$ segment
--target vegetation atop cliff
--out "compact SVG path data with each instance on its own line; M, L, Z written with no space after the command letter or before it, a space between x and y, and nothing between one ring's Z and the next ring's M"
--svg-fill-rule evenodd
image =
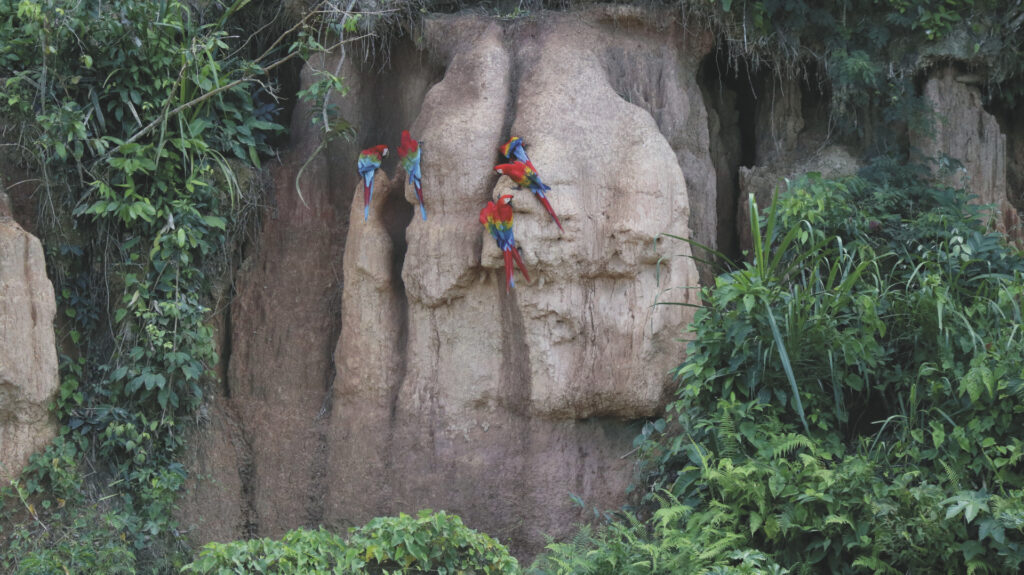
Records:
M919 1L897 0L851 0L826 4L795 0L725 0L709 3L688 3L685 7L715 22L731 55L784 76L797 76L813 70L819 88L830 97L832 114L839 129L863 134L869 123L915 122L922 127L928 118L915 95L915 79L930 66L945 61L956 61L975 72L986 87L986 97L1014 104L1024 93L1022 54L1024 47L1024 7L1018 2L1003 0L937 0ZM880 129L873 144L892 150L881 141L891 137L891 132Z
M658 17L668 16L700 30L712 30L733 65L741 61L749 72L766 72L788 78L803 78L828 97L834 126L841 134L875 140L866 143L883 152L893 152L892 132L883 128L872 134L872 125L890 126L895 122L925 127L930 120L916 93L915 82L932 65L952 61L965 66L983 86L986 101L1013 107L1024 95L1024 5L1015 0L848 0L824 3L801 0L720 0L704 1L672 0L613 0L612 4L626 4L654 10ZM361 30L383 36L414 23L418 13L474 8L504 20L543 17L543 11L569 9L589 2L566 0L534 0L467 2L452 0L379 0L359 6L375 13L361 21Z

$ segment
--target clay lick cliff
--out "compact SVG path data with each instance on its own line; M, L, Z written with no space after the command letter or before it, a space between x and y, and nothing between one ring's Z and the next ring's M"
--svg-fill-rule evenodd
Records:
M545 535L564 536L582 516L569 494L605 510L622 505L632 473L631 442L639 429L634 421L658 414L669 389L668 373L683 357L682 335L693 308L653 305L657 300L696 303L696 291L678 288L698 285L697 271L684 242L654 244L663 231L715 246L717 230L715 172L709 152L708 115L694 77L711 39L673 25L659 26L632 8L618 7L549 15L532 21L505 22L467 13L427 17L416 42L395 41L384 69L355 50L315 57L303 72L304 83L319 69L340 70L351 90L337 101L342 116L360 128L356 141L334 143L308 166L300 179L305 206L295 191L294 176L319 143L306 109L295 112L291 148L275 175L276 189L257 246L238 275L221 350L227 376L192 444L193 480L180 512L198 542L280 534L299 525L344 528L375 516L428 508L449 510L527 555L540 550ZM502 254L477 219L483 205L505 193L515 193L515 234L531 277L506 294ZM536 198L494 173L499 146L513 135L522 137L551 191L548 195L566 230L562 234ZM422 182L429 220L420 220L414 192L394 154L404 128L422 142ZM363 192L355 166L358 150L383 143L393 150L377 173L369 220L363 221Z

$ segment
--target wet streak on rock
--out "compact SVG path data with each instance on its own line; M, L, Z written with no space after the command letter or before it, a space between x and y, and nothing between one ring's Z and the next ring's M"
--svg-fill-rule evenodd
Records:
M529 410L532 389L529 348L526 339L522 313L519 307L514 288L511 293L506 294L504 282L496 282L500 301L503 332L504 336L502 340L501 385L506 391L510 417L509 422L512 435L510 443L517 444L509 451L519 454L520 458L530 453L531 433L531 417ZM520 463L515 470L517 476L511 489L516 499L521 502L528 501L533 485L524 465ZM531 526L521 520L512 530L510 540L514 545L529 539L529 530Z
M325 391L322 405L314 421L316 436L315 454L311 466L311 487L307 497L306 508L307 519L306 526L312 528L319 526L324 521L324 503L328 490L329 429L328 422L331 416L333 405L333 385L337 370L333 355L333 348L328 353L331 358L325 381ZM338 290L337 295L330 300L329 307L331 316L341 318L341 299L342 289ZM341 323L340 318L331 334L329 342L336 342L341 332ZM343 286L339 278L337 284Z
M224 398L231 399L231 389L228 376L231 357L232 344L231 315L231 305L226 305L223 313L223 318L219 332L221 336L221 347L219 357L219 364L223 366L221 378L219 376L219 390ZM233 285L230 289L232 300L235 294Z
M251 539L259 536L259 517L256 501L255 479L257 475L257 471L253 449L242 422L237 411L228 400L220 404L219 414L223 416L223 421L228 434L230 443L234 451L237 472L240 485L240 524L234 527L236 531L243 539Z

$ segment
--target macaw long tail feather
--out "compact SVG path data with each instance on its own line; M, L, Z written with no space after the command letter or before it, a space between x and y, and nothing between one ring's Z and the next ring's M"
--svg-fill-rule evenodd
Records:
M420 207L422 218L425 222L427 219L427 217L423 201L421 185L419 181L413 181L414 187Z
M369 210L369 206L372 195L372 187L364 184L364 221L368 220Z
M529 276L522 259L521 255L517 249L514 248L505 253L511 253L519 269L528 283L530 282Z
M514 288L513 267L513 257L519 257L514 248L512 250L503 250L505 268L506 282L506 288L507 294L513 286ZM515 252L516 256L512 256Z
M545 196L538 194L537 196L544 206L548 212L554 220L560 231L564 232L564 231L558 217L555 213L548 200Z

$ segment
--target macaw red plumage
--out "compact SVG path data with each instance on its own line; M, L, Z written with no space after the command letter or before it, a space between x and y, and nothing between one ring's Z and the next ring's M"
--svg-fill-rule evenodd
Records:
M380 168L382 162L382 158L388 154L388 147L384 145L379 145L364 150L359 154L358 163L358 172L364 181L364 221L368 220L369 208L369 204L372 198L375 171Z
M510 203L513 197L512 195L504 195L499 198L498 203L490 202L481 210L479 219L489 232L502 250L504 258L507 293L514 285L514 276L513 261L517 265L527 282L531 281L521 257L516 247L513 232L513 211Z
M564 231L560 222L549 202L544 192L551 189L541 181L536 171L531 166L526 164L519 160L509 164L501 164L493 168L496 172L507 176L521 188L529 188L539 199L554 220L560 231Z
M401 141L398 151L399 158L403 167L409 176L409 180L414 186L421 211L422 219L425 221L427 217L423 201L421 182L421 176L420 161L421 155L419 142L411 138L411 136L408 130L404 130L401 135Z

